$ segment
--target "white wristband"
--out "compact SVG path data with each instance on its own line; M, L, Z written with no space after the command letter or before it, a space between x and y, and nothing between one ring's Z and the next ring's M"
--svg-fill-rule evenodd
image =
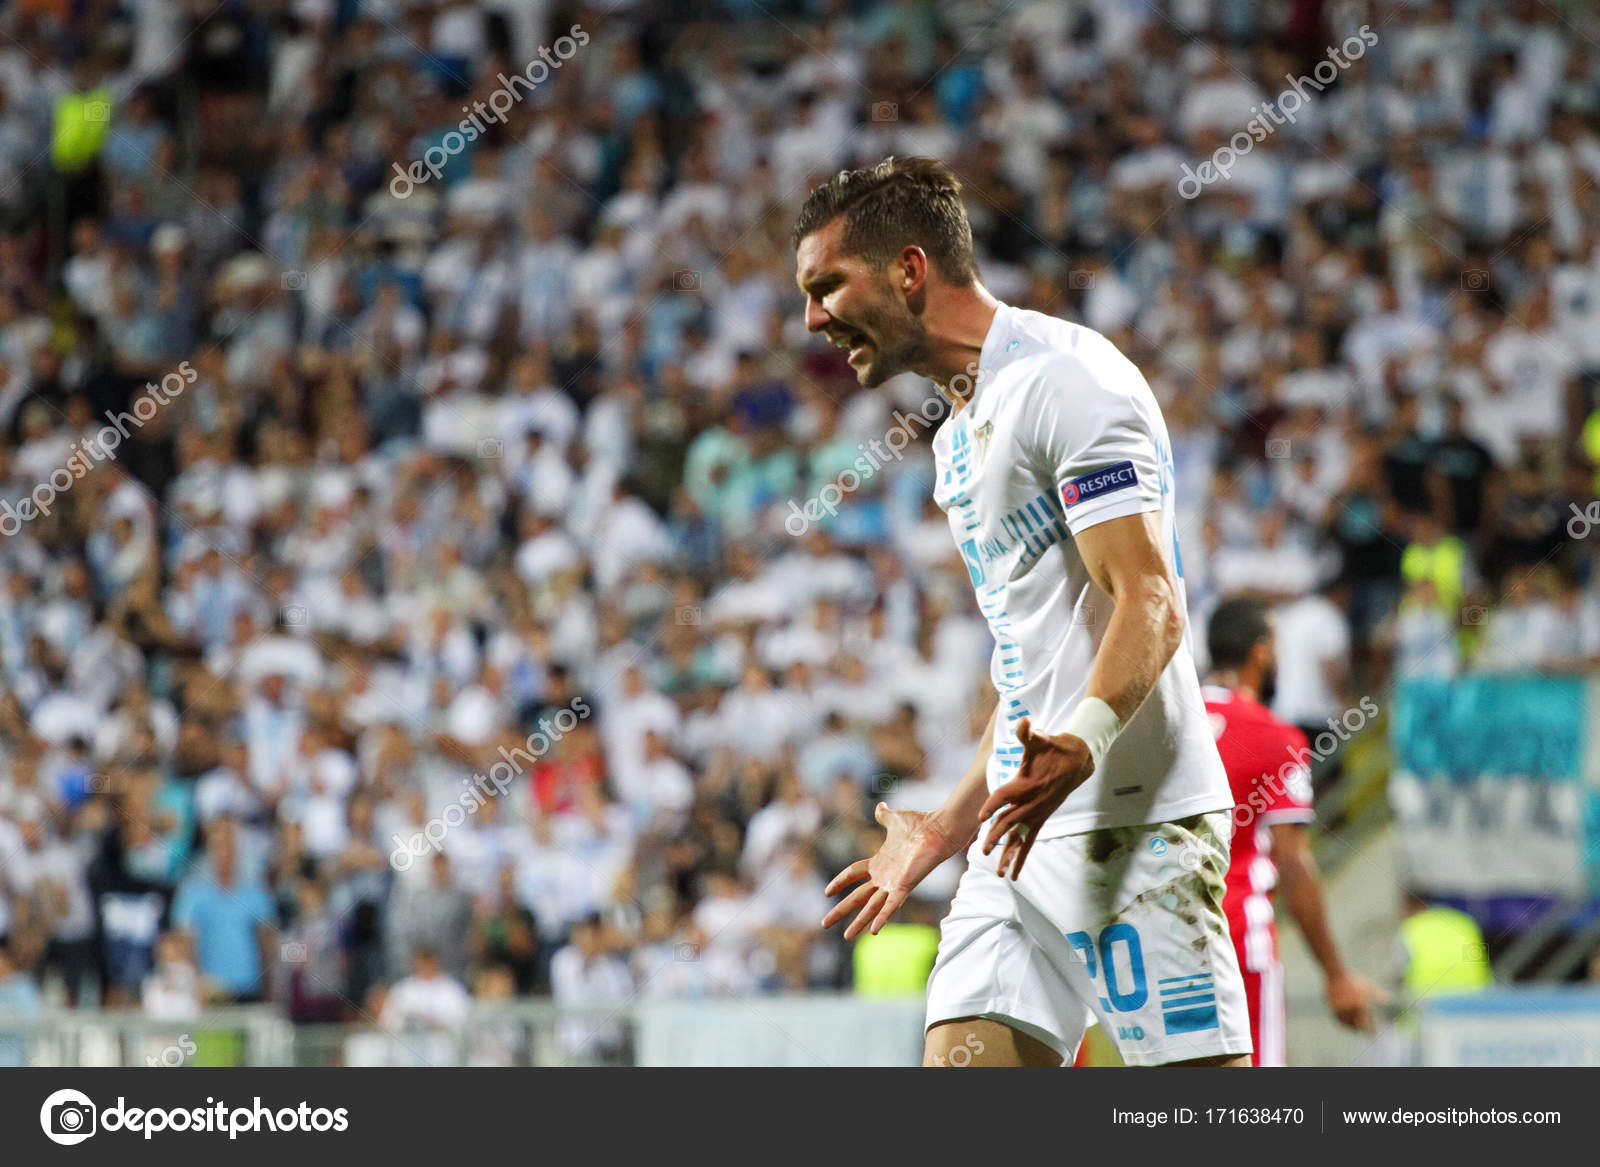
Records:
M1105 755L1120 732L1121 724L1113 709L1104 700L1094 697L1085 697L1075 708L1058 732L1071 734L1080 738L1086 743L1094 763L1094 772L1099 773Z

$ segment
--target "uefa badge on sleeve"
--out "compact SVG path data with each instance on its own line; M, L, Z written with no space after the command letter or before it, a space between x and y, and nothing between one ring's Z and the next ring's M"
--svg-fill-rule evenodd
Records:
M1070 507L1080 501L1136 486L1138 482L1137 472L1131 461L1125 460L1069 480L1060 486L1060 496L1064 507Z

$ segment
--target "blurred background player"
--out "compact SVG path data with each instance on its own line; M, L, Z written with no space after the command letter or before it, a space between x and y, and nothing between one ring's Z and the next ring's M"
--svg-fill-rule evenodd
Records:
M1278 956L1272 893L1281 885L1283 899L1323 971L1327 1004L1342 1025L1371 1032L1374 1028L1373 1005L1389 999L1377 986L1344 966L1326 918L1319 874L1306 833L1313 816L1308 743L1302 731L1277 719L1269 710L1275 684L1276 665L1272 616L1264 603L1248 596L1225 600L1211 616L1207 633L1212 674L1202 693L1236 803L1224 908L1246 986L1255 1066L1286 1066L1284 971Z

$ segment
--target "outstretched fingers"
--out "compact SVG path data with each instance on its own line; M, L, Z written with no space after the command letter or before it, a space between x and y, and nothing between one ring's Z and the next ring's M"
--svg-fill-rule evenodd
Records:
M868 882L855 889L841 901L832 907L822 921L822 927L827 930L853 913L870 899L876 890L876 885Z
M872 892L870 900L845 931L844 940L850 941L860 934L880 912L887 894L884 890L869 884L866 890Z
M907 898L907 892L899 888L887 890L884 904L872 924L871 933L876 936Z
M869 859L861 859L851 864L835 876L826 887L825 894L831 896L846 887L866 877L868 873Z
M1018 744L1023 747L1023 756L1019 769L1019 775L1027 774L1034 758L1041 749L1040 739L1034 735L1031 726L1031 719L1025 716L1020 720L1016 729L1016 737Z
M983 808L982 819L986 820L992 815L997 816L985 837L983 852L987 856L1030 810L1029 804L1023 800L1025 792L1018 788L1019 784L1014 782L995 792Z
M983 823L1009 805L1017 803L1027 792L1027 787L1019 776L991 793L979 811L979 822Z
M997 870L1002 877L1008 877L1015 881L1019 878L1023 865L1037 838L1037 834L1023 828L1010 834L1001 855Z

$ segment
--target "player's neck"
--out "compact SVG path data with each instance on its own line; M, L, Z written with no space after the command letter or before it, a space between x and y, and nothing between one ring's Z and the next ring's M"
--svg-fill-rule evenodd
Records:
M1238 670L1215 670L1212 675L1212 683L1260 704L1259 687L1241 676Z
M959 413L970 401L976 389L980 356L1000 303L978 280L963 288L929 285L929 294L933 301L928 307L928 318L938 323L929 330L929 354L926 366L915 371L932 379L952 406L952 413Z

